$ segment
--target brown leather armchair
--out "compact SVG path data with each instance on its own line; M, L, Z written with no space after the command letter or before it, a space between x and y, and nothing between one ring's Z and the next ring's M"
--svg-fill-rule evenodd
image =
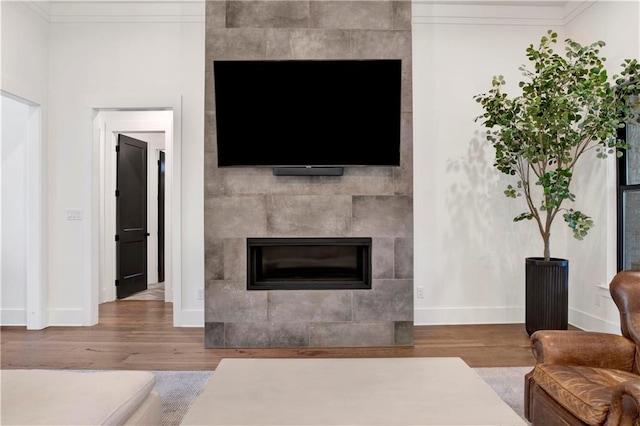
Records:
M623 271L616 275L610 285L610 293L620 312L622 336L611 334L569 330L540 330L531 335L532 349L537 362L535 368L525 376L525 417L535 425L547 426L558 425L611 425L640 426L639 414L640 406L640 271Z

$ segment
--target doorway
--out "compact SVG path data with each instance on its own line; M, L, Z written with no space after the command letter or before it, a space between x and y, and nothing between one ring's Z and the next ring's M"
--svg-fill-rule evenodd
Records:
M0 325L26 325L28 329L42 329L48 325L47 308L47 291L46 276L43 272L42 252L44 244L42 207L43 203L41 109L39 105L5 91L0 91L1 130L0 197L0 291Z
M117 233L116 228L116 185L117 181L116 150L117 141L120 136L143 140L148 143L149 166L145 175L149 178L145 187L149 188L146 206L149 214L144 215L149 219L142 227L148 240L149 251L145 253L147 267L145 271L127 274L146 285L158 283L157 261L158 257L158 238L161 233L163 237L162 245L167 248L164 267L166 271L163 288L164 302L172 302L173 298L171 254L170 250L172 230L171 217L171 189L172 179L171 168L167 166L166 181L167 191L164 198L164 216L168 219L164 221L162 232L158 230L157 188L158 182L157 159L160 151L167 151L167 157L172 152L173 112L169 110L142 111L138 110L119 111L105 110L97 111L96 122L101 155L100 168L100 203L99 238L100 242L99 271L99 303L109 302L129 295L119 293L116 283L118 268L118 259L117 244L114 237ZM140 245L136 251L137 258L141 258ZM131 260L136 256L126 256Z

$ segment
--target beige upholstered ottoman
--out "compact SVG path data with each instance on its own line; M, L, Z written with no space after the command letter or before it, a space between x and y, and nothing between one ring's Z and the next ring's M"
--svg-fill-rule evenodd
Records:
M0 425L123 425L138 424L157 425L161 423L162 410L159 397L153 390L156 378L151 372L133 371L86 372L77 372L54 370L1 370L0 375L0 394L1 400Z

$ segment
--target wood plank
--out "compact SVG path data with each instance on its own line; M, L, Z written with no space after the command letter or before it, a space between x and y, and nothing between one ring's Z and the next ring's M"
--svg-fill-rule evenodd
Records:
M241 358L246 357L281 358L434 357L461 357L470 367L498 367L533 366L535 361L530 348L530 341L523 324L416 326L414 330L414 347L327 348L204 349L204 328L175 328L172 324L172 304L159 301L141 301L121 300L100 305L100 324L90 327L52 327L42 330L28 330L24 327L0 327L0 365L2 369L21 368L149 370L214 370L222 358Z

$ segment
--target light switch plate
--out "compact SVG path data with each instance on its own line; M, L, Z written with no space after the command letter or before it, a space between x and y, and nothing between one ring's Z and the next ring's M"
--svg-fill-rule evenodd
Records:
M82 210L78 209L70 209L66 211L66 219L70 221L77 221L82 220Z

